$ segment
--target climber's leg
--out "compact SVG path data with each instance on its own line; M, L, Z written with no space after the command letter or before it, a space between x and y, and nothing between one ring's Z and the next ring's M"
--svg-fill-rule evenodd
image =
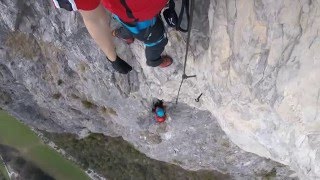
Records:
M146 57L147 61L148 62L146 62L148 66L155 67L159 66L160 67L166 67L172 64L172 58L168 56L161 56L161 54L163 51L168 41L167 37L166 39L164 39L158 44L154 46L146 47L145 52Z
M118 28L112 31L112 34L113 36L123 40L128 44L130 44L134 42L134 39L132 34L128 29L124 27L119 27L121 28Z
M162 52L163 52L165 47L168 42L168 40L166 36L164 26L162 20L158 16L154 25L142 31L138 34L133 36L135 37L135 38L140 40L143 41L146 47L145 52L146 57L148 66L155 67L159 66L160 67L166 67L172 64L172 58L168 56L165 56L161 57Z

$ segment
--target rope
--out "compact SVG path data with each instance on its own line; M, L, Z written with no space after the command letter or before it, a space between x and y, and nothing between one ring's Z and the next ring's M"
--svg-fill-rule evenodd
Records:
M178 101L181 89L184 79L182 78L181 82L180 83L179 90L178 88L178 93L176 99L176 104L178 104Z
M176 99L176 104L178 104L179 97L183 82L184 82L184 80L189 78L196 77L195 75L189 76L186 75L186 70L188 55L190 40L191 31L193 18L194 2L194 0L191 0L190 7L191 8L186 11L190 11L190 16L188 24L188 31L187 36L186 49L185 58L184 62L183 73L182 77L178 91L178 93ZM186 0L187 2L190 0Z

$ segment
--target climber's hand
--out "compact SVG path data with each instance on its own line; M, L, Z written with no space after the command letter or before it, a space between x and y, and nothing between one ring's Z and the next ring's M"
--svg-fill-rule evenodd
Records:
M112 67L118 72L122 74L126 74L130 72L132 69L132 67L127 63L119 57L117 56L116 60L114 61L112 61L108 60L112 63Z

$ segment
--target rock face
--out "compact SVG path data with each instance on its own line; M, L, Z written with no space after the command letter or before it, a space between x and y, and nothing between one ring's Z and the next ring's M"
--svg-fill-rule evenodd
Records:
M177 164L188 169L214 169L240 177L266 176L275 170L278 177L284 177L290 174L287 168L259 156L265 157L289 166L303 179L320 179L320 122L319 109L320 81L316 79L320 74L320 41L319 37L320 23L320 0L238 0L196 1L196 5L190 52L188 58L187 74L198 76L187 80L183 84L178 105L174 104L182 74L185 45L185 35L168 28L169 41L165 52L176 59L173 65L165 69L151 68L146 66L142 43L137 42L129 46L116 40L118 54L133 66L135 70L126 75L120 75L114 72L102 53L88 35L79 14L54 9L49 1L36 1L2 0L0 4L0 105L28 124L39 129L57 132L72 132L84 137L90 132L100 132L110 136L121 136L150 157L160 160ZM168 107L168 119L166 123L155 124L150 111L153 98L163 99ZM193 100L202 92L200 103Z

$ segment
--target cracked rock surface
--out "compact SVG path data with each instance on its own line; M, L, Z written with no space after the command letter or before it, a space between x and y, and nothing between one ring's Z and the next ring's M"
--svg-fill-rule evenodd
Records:
M164 52L175 58L173 65L165 69L146 67L143 44L137 41L129 47L116 39L118 55L133 66L134 70L127 75L121 75L113 72L112 67L87 33L79 14L54 9L49 1L0 0L0 106L31 126L46 131L75 133L82 137L91 132L98 132L110 136L121 136L149 157L176 164L190 170L213 169L233 175L237 179L248 179L256 177L263 177L275 171L278 179L288 179L295 176L290 170L294 170L301 179L320 179L320 119L319 112L320 80L320 41L319 37L320 21L320 0L197 0L191 40L191 49L188 56L187 74L197 76L184 81L178 105L174 104L182 73L186 36L169 28L167 32L170 40ZM154 98L163 99L168 107L168 120L162 124L155 124L151 112L151 105ZM203 92L200 102L193 100ZM113 27L118 25L112 22Z

